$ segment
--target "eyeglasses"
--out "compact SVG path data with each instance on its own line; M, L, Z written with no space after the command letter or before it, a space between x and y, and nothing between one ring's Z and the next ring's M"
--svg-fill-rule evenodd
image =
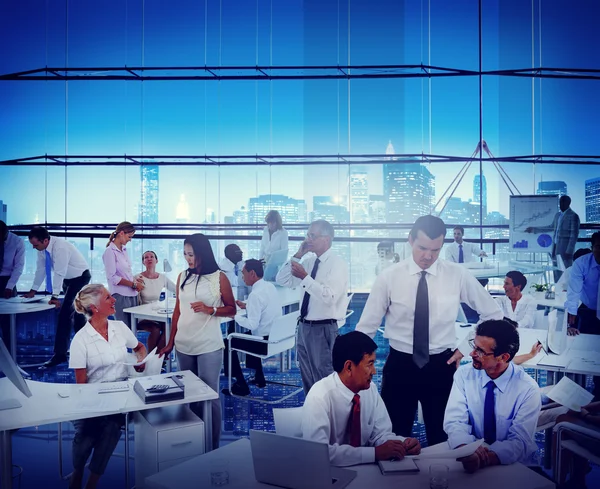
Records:
M475 339L470 339L468 343L469 343L469 345L475 353L475 354L478 358L482 358L488 356L492 356L496 354L493 352L490 353L486 352L482 349L475 345L474 340Z
M321 237L323 237L323 235L319 235L312 233L307 233L307 238L311 240L315 240Z

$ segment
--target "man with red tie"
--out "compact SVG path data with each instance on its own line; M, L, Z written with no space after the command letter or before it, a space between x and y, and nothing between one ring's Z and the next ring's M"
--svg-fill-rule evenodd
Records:
M347 466L374 462L380 460L402 459L407 454L413 455L420 453L421 447L416 439L397 436L392 432L392 424L386 408L372 379L375 373L376 343L364 333L354 331L337 337L334 345L332 356L334 372L314 384L307 396L302 411L302 428L303 438L319 442L328 443L331 464L338 466Z

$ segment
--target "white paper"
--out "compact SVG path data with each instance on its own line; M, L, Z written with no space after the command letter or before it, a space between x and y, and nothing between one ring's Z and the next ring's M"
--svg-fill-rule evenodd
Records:
M563 377L547 394L548 397L558 403L574 411L579 412L581 411L581 407L590 403L593 399L594 395L590 393L567 377Z
M151 360L151 357L155 355L157 350L156 346L150 353L146 355L146 356L142 361L136 362L122 362L124 365L137 367L143 365L150 360Z
M418 472L419 469L413 459L409 458L405 458L401 460L388 461L384 461L380 460L378 464L383 474L401 472Z
M472 454L483 444L484 440L480 439L458 448L451 450L435 450L429 451L426 449L418 455L408 456L405 458L428 459L456 459L468 456Z
M122 391L124 392L119 392L103 394L93 393L94 394L88 393L84 396L78 396L72 399L74 403L65 410L66 414L117 412L121 410L125 407L126 401L130 391Z
M571 359L568 355L564 354L560 355L552 354L547 354L537 362L537 366L543 366L559 368L566 368L569 363Z
M599 352L600 350L600 336L594 335L577 335L574 339L570 349L575 350L586 350L590 351Z

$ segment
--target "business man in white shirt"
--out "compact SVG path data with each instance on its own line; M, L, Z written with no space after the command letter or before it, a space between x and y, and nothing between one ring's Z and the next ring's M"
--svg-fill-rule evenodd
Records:
M519 336L517 330L506 321L483 321L477 328L475 338L471 340L473 365L463 365L457 370L444 418L444 428L448 435L449 446L453 449L483 438L486 442L473 455L460 459L466 471L473 472L484 467L518 462L529 463L537 448L534 437L541 407L541 397L538 385L523 369L511 362L519 348Z
M8 231L8 227L4 221L0 220L0 297L7 299L16 296L17 292L16 285L23 271L24 266L25 246L22 239ZM8 345L10 341L10 322L7 315L0 315L0 324L2 331L2 336Z
M338 466L347 466L374 462L379 460L402 459L406 454L415 455L420 453L420 444L416 439L399 437L393 433L390 419L384 404L372 379L375 374L375 353L377 346L373 340L361 332L354 331L337 337L333 349L332 359L335 372L315 383L306 398L302 411L302 428L303 438L328 444L331 464Z
M504 284L505 296L496 298L501 307L504 317L516 322L519 328L533 328L535 320L535 313L537 309L537 304L531 295L522 293L527 284L527 279L520 271L509 271L505 277Z
M474 261L474 257L486 257L487 255L479 246L474 243L465 242L463 238L465 230L462 226L455 226L453 230L454 238L454 242L446 246L446 250L445 254L446 260L456 263L468 263Z
M238 287L239 285L243 285L239 279L239 274L242 267L243 253L237 244L228 244L224 250L224 258L219 263L219 267L226 275L232 287Z
M410 436L419 400L423 409L428 445L434 445L447 439L443 425L444 410L452 385L452 377L462 356L469 352L466 344L463 352L456 350L455 322L461 302L465 302L479 313L482 320L502 319L503 315L498 305L467 269L445 260L438 260L446 232L445 224L440 218L429 215L418 218L410 232L409 241L412 247L412 256L384 270L375 281L356 329L374 337L385 315L384 337L389 338L390 352L383 371L382 396L392 421L393 431L399 435Z
M331 250L332 241L334 237L334 230L330 223L324 220L317 220L310 224L307 236L294 256L278 272L276 280L279 285L290 287L300 287L304 293L301 304L296 346L304 393L308 392L314 383L333 372L331 357L334 342L339 328L345 320L348 283L348 264Z
M28 236L31 245L38 251L37 266L33 284L30 291L24 296L29 298L33 297L43 282L46 281L46 290L51 293L51 298L48 303L60 308L57 323L53 357L44 364L45 368L53 367L67 361L67 352L69 345L71 330L78 332L86 323L85 317L81 314L75 312L73 303L76 295L82 288L90 282L91 277L86 260L74 245L63 239L49 235L47 229L40 227L33 227ZM58 300L58 296L64 288L65 292L63 304Z
M246 309L246 315L236 314L234 319L241 327L249 330L248 334L268 340L272 325L282 314L282 308L277 290L272 283L263 280L263 264L259 260L250 259L245 262L242 271L242 277L246 285L252 288L247 304L239 300L235 303L242 309ZM250 392L248 385L241 369L237 352L232 353L232 377L236 377L236 382L232 386L232 393L241 396L247 396ZM232 345L257 354L264 355L268 352L268 344L236 338L232 338ZM266 386L261 359L251 355L246 355L246 367L255 370L254 384L261 388ZM228 376L228 360L229 342L225 338L224 361L225 376ZM230 395L229 389L222 389L223 394Z

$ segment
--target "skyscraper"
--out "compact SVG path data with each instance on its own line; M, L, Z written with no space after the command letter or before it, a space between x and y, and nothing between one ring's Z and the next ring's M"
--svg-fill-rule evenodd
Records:
M480 201L480 196L481 194L482 220L485 223L487 215L487 184L485 176L481 173L474 176L473 185L473 202L479 205ZM479 223L479 219L477 219L476 223Z
M311 214L311 221L319 219L323 219L328 221L332 224L347 224L349 221L349 213L342 199L336 199L330 196L313 196L313 211Z
M585 200L586 222L589 223L600 223L600 177L596 177L585 181Z
M368 223L369 207L367 172L365 166L355 166L351 168L349 178L350 200L350 221L353 223Z
M0 220L5 221L3 222L7 223L7 204L4 204L2 200L0 200Z
M425 166L419 163L400 164L396 163L388 163L383 165L384 189L384 195L387 201L386 217L387 223L412 223L419 217L430 213L433 206L435 178Z
M158 218L159 184L159 165L147 165L145 164L140 167L141 189L140 202L138 212L138 222L144 224L158 224Z
M537 195L552 195L556 194L560 196L567 195L567 184L563 181L538 181Z
M280 194L268 194L255 197L249 199L248 214L248 223L253 224L263 224L266 214L271 210L277 210L281 216L285 227L285 223L302 223L306 222L306 204L304 200L296 199Z

